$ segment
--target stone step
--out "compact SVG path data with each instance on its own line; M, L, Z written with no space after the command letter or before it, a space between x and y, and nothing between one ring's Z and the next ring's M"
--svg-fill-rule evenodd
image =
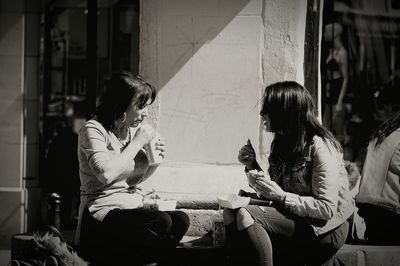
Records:
M211 197L211 199L182 199L177 201L176 209L192 209L211 210L219 210L219 206L217 198Z
M218 210L191 209L179 209L184 212L189 216L190 220L190 225L187 233L185 234L188 236L203 236L205 235L212 230L213 225L213 221L222 221L222 212Z
M400 265L400 246L381 246L359 245L355 245L345 244L333 257L321 266L331 266L335 265L352 266L396 266ZM177 248L181 258L177 264L178 265L192 266L203 265L226 265L227 251L221 246L213 246L212 242L208 244L203 241L199 244L195 242L198 241L199 237L189 236L185 236L180 247Z

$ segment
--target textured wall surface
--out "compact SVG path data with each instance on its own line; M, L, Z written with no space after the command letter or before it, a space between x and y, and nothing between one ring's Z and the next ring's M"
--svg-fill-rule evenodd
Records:
M259 90L260 86L260 45L262 25L261 15L262 7L262 0L247 0L229 1L225 0L189 1L144 1L142 8L142 52L141 73L156 83L160 91L160 98L158 123L160 132L166 139L168 146L168 159L172 161L183 161L201 163L237 163L237 151L248 138L257 140Z
M229 1L225 0L189 1L174 0L170 1L155 0L142 2L141 19L141 58L140 67L142 75L152 81L160 90L160 98L153 106L151 123L157 125L167 144L167 160L146 184L146 188L154 187L160 191L181 193L185 192L203 194L208 190L212 193L235 193L246 181L242 166L228 167L227 164L237 164L237 152L249 137L257 151L261 145L267 146L271 138L266 138L260 126L259 103L264 85L283 79L294 79L302 83L303 59L306 0L299 1L247 0Z
M40 15L39 2L33 1L13 1L1 0L0 5L0 124L0 209L0 250L9 250L11 236L31 228L32 223L37 220L38 210L38 176L39 158L38 154L39 148L39 111L38 83L39 75L38 67L39 55ZM3 261L3 256L0 256L0 265L6 265Z
M276 82L286 80L293 80L303 84L304 82L303 70L304 52L305 26L307 2L306 0L293 1L289 0L276 1L270 0L264 0L263 11L263 23L264 25L263 34L262 63L262 79L264 87ZM263 169L267 169L267 161L272 135L266 132L262 123L260 123L259 132L259 150L260 158L259 162Z
M12 234L18 233L24 226L23 222L24 192L22 188L23 162L23 106L24 41L24 28L23 1L5 1L0 1L0 102L0 198L0 250L4 250L9 249Z

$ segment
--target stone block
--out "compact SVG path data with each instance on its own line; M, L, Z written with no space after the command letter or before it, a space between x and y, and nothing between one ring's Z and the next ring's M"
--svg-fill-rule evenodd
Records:
M190 225L188 231L185 235L192 236L202 236L204 235L212 229L212 222L215 220L221 220L222 218L222 212L216 210L182 209L180 209L184 212L189 216L190 220Z
M378 265L385 266L395 266L400 265L400 246L376 246L373 248L369 247L362 250L365 254L365 265L368 266L374 266Z
M219 209L219 205L217 199L203 200L197 200L193 199L193 200L188 199L178 200L176 208L179 209L194 209L213 210L217 210Z
M339 265L354 266L358 266L365 265L365 260L362 252L358 251L342 251L338 250L340 251L332 257L332 258L322 265L320 266L334 266Z

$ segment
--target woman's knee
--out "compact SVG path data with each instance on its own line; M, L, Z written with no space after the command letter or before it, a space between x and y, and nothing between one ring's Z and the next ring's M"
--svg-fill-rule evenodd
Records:
M158 211L154 220L153 225L158 234L162 234L162 235L169 231L172 225L172 219L168 213L162 211Z
M237 229L240 231L245 229L254 224L254 220L250 213L244 208L240 208L237 212L236 217Z
M180 211L170 211L172 212L167 212L171 218L173 223L175 227L176 226L183 229L185 231L187 230L190 224L190 219L188 215L184 212Z

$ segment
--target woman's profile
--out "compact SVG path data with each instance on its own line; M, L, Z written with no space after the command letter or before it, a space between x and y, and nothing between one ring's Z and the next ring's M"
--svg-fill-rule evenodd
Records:
M266 87L260 114L263 118L265 129L274 134L269 161L268 172L263 172L258 164L253 146L249 142L240 149L238 159L245 167L249 184L263 199L273 201L272 206L264 207L251 205L236 209L224 209L223 215L226 228L226 243L229 249L233 264L238 261L243 265L271 265L275 263L282 265L320 265L327 261L345 243L349 229L349 218L354 212L354 195L350 193L348 176L344 164L341 146L330 132L318 122L312 96L304 87L293 81L277 82Z

